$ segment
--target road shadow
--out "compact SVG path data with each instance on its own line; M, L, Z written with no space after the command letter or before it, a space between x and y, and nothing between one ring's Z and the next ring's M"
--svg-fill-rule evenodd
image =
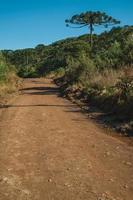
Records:
M129 128L127 131L126 127L127 128L128 121L128 117L126 120L125 116L121 115L114 115L116 114L112 112L105 113L100 110L97 108L90 105L87 107L88 106L82 107L79 108L81 109L72 110L68 110L65 112L70 112L81 113L86 114L87 118L91 119L92 120L98 124L102 125L102 127L109 128L109 133L112 130L114 130L119 134L122 136L127 137L133 138L133 127ZM124 127L123 123L124 125L125 123L125 129ZM123 124L123 129L121 128L122 126Z
M32 86L34 87L29 87L20 89L19 91L20 91L22 95L55 95L59 97L61 96L60 92L58 87L54 86L53 87L41 86L42 87L38 86ZM61 107L73 109L73 108L77 106L75 105L67 104L69 105L61 104L36 104L24 105L18 104L20 105L9 104L1 105L0 103L0 109L12 108L23 107L21 108L30 107L59 107L59 108ZM37 83L41 84L40 83L39 81L34 80L31 82Z
M20 90L22 93L22 94L35 95L55 95L60 96L59 88L57 87L47 87L43 86L45 87L34 87L24 88Z
M61 108L60 107L68 108L72 108L75 106L73 105L59 105L61 104L58 105L54 104L56 105L52 104L38 104L24 105L12 105L8 104L6 105L0 105L0 109L9 108L25 107L57 107Z

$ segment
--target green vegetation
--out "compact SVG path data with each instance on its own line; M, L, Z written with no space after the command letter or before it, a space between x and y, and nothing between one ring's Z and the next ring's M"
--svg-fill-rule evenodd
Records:
M16 72L15 67L11 66L12 65L7 64L4 56L2 52L0 52L0 97L6 96L5 95L5 94L14 92L16 90L18 82L18 77L16 76Z
M52 44L48 46L42 45L41 44L34 48L18 50L14 51L10 50L6 50L2 51L2 53L6 59L6 62L12 65L16 66L17 72L21 77L37 77L42 76L50 72L54 72L59 69L64 69L64 71L68 71L68 69L71 63L85 61L83 62L91 63L95 69L101 71L107 69L123 69L128 67L132 68L133 58L133 26L126 26L122 27L113 28L110 32L105 32L100 35L93 34L93 47L91 48L88 42L90 35L83 35L79 37L75 38L71 38L59 41Z
M117 27L112 28L110 31L105 31L99 35L95 34L92 34L94 25L103 25L105 26L119 23L120 22L108 16L104 13L96 12L88 12L80 15L73 16L72 19L66 21L66 23L87 26L91 29L89 34L83 35L79 37L71 38L59 41L47 46L41 44L34 48L13 51L9 50L2 51L7 63L16 66L17 74L22 77L37 77L44 76L50 73L54 74L58 80L64 93L69 95L70 93L73 94L74 98L80 98L92 103L107 112L114 113L117 119L131 121L133 116L133 40L133 26ZM93 40L93 45L89 44L90 39ZM1 75L2 73L3 68L1 66ZM89 18L89 22L85 21ZM9 71L5 67L4 70ZM5 79L3 74L2 77Z

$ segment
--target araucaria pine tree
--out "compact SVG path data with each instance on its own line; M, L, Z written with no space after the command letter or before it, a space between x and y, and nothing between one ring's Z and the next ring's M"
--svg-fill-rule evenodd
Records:
M65 20L67 26L70 27L71 24L76 26L73 26L73 28L81 28L87 26L88 26L90 35L90 46L92 46L93 39L92 36L94 29L95 26L105 26L103 27L108 28L108 26L112 26L118 24L120 24L120 21L117 20L110 16L109 16L104 12L97 11L97 12L88 11L88 12L83 13L72 16L72 18L70 19Z

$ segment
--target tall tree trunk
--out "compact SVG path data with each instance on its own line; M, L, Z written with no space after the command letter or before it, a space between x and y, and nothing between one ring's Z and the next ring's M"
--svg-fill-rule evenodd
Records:
M92 36L93 30L93 24L90 24L90 28L89 26L90 32L90 46L92 47L93 40Z
M29 64L29 60L28 53L26 53L26 64L28 65Z

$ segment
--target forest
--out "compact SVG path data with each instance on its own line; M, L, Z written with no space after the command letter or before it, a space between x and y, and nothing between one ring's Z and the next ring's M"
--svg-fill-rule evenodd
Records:
M18 81L16 74L20 77L25 78L31 78L42 77L50 75L54 78L56 83L60 86L62 93L66 96L71 96L74 98L80 99L84 101L92 104L103 110L111 115L115 115L114 120L122 123L128 122L128 126L124 127L122 130L128 129L129 135L133 129L133 87L133 26L116 26L109 30L106 30L100 34L95 34L92 29L89 34L82 35L78 37L69 38L55 42L49 45L40 44L33 48L14 50L1 50L0 57L1 62L0 67L0 94L7 88L5 83L9 84L13 90L15 86L11 86L15 79L15 85ZM66 20L67 26L69 26L68 23L73 23L73 20ZM114 24L118 22L113 19Z

